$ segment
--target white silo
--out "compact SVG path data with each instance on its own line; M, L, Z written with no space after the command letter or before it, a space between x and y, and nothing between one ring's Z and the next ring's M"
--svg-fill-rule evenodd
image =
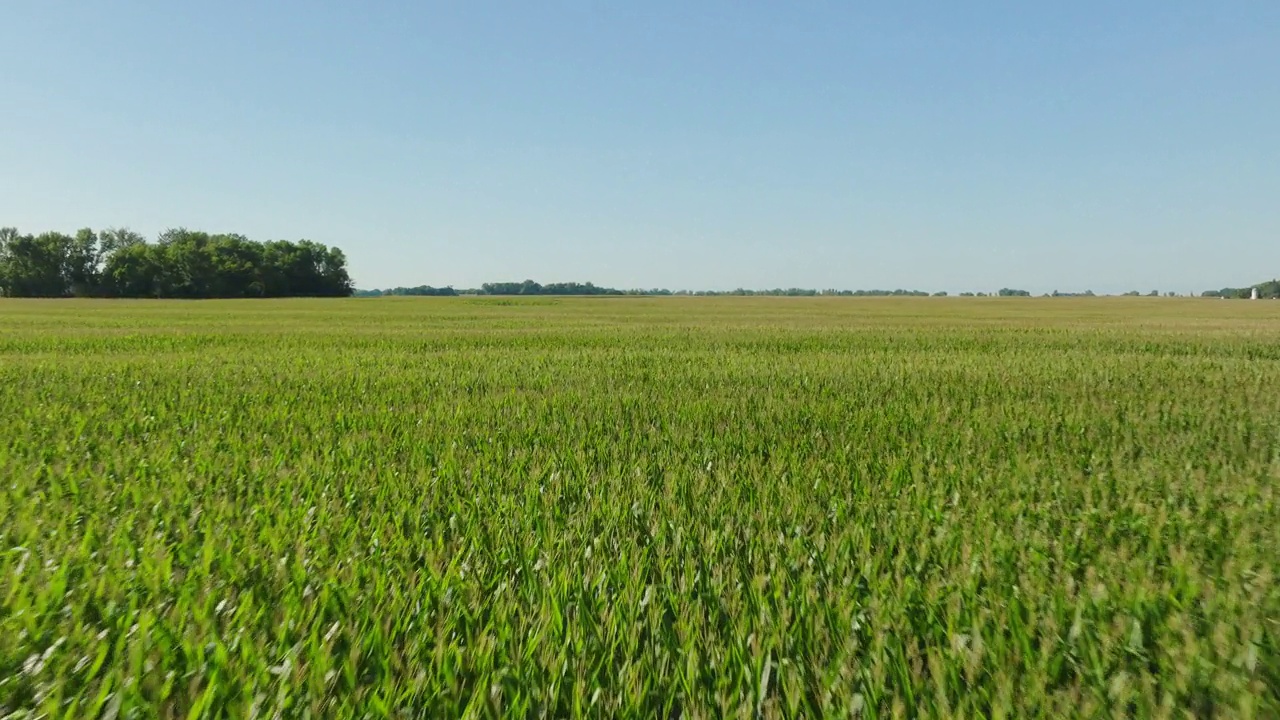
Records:
M1251 291L1250 300L1259 300L1259 291L1257 287L1253 287Z

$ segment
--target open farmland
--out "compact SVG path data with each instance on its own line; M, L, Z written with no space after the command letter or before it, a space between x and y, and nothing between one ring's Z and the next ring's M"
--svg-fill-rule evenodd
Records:
M1277 716L1280 703L1280 304L1159 299L406 299L203 302L0 301L0 708L51 717L280 716L798 717L861 716Z

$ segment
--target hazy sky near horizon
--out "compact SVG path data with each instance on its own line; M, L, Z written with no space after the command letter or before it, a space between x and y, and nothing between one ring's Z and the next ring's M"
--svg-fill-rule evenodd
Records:
M128 0L6 0L0 10L0 221L27 231L127 225L150 236L170 226L243 233L255 239L304 237L344 248L358 287L430 284L467 287L491 280L589 281L617 287L717 288L766 287L864 288L1196 291L1280 276L1280 2L1084 1L1072 3L990 2L540 2L139 2Z

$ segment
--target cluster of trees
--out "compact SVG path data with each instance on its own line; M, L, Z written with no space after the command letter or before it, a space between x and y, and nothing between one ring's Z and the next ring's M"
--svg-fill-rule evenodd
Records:
M1224 288L1220 290L1212 290L1202 293L1203 297L1239 299L1248 299L1252 297L1252 292L1256 287L1259 299L1271 299L1280 298L1280 280L1273 280L1244 288Z
M85 228L72 235L54 232L25 236L12 227L0 230L0 295L15 297L225 298L307 296L349 296L353 289L342 250L306 240L256 242L237 234L215 234L178 228L162 232L153 244L129 229L110 229L98 232Z
M415 287L399 287L382 290L378 289L368 290L355 290L353 294L357 297L402 296L455 296L468 293L461 293L451 287L435 287L424 285Z
M482 294L507 296L512 295L558 295L581 296L606 295L624 295L623 291L610 288L599 287L589 282L585 283L570 282L554 283L543 285L531 280L526 280L522 282L510 282L488 283L483 284L481 288Z
M605 295L673 294L665 290L641 291L626 291L596 286L592 283L565 282L543 285L531 280L520 282L484 283L481 288L457 290L451 286L435 287L426 285L414 287L398 287L389 289L357 290L353 293L358 297L403 296L438 296L483 295L503 296L524 295L588 296Z

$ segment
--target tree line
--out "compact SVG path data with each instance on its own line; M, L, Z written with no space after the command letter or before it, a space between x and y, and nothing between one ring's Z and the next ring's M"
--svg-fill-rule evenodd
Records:
M624 296L779 296L800 297L823 296L858 297L944 297L948 295L946 291L930 293L918 290L851 290L791 288L715 290L617 289L576 282L541 284L531 280L520 282L485 283L479 288L456 289L452 286L440 287L426 286L363 290L356 290L354 294L359 297L398 296L429 296L492 295L496 296L533 295L586 296L595 295ZM1248 287L1206 291L1200 296L1218 298L1249 298L1256 287L1261 299L1280 298L1280 279ZM1032 293L1026 290L1006 287L994 292L960 292L959 297L1031 297ZM1098 297L1093 291L1065 292L1055 290L1042 297L1069 298ZM1178 293L1153 290L1144 295L1148 297L1179 297ZM1123 293L1123 296L1141 296L1145 294L1135 290Z
M307 240L257 242L238 234L216 234L179 228L162 231L153 243L128 228L112 228L98 232L86 227L73 235L56 232L23 235L14 228L0 228L0 296L17 297L223 298L310 296L351 296L353 289L342 250Z
M1248 299L1252 297L1253 290L1257 289L1259 299L1273 299L1280 298L1280 280L1273 280L1242 288L1224 288L1220 290L1213 290L1202 292L1202 297L1226 298L1231 299Z
M930 296L928 292L913 290L822 290L798 288L753 290L740 288L726 291L703 290L695 291L661 289L620 289L598 286L592 283L565 282L542 284L532 280L520 282L506 282L484 283L478 288L456 289L451 286L443 287L424 286L365 290L357 290L353 293L358 297L403 296L449 296L472 295L509 296L740 296L788 296L792 297L823 296ZM946 296L944 292L932 295Z

